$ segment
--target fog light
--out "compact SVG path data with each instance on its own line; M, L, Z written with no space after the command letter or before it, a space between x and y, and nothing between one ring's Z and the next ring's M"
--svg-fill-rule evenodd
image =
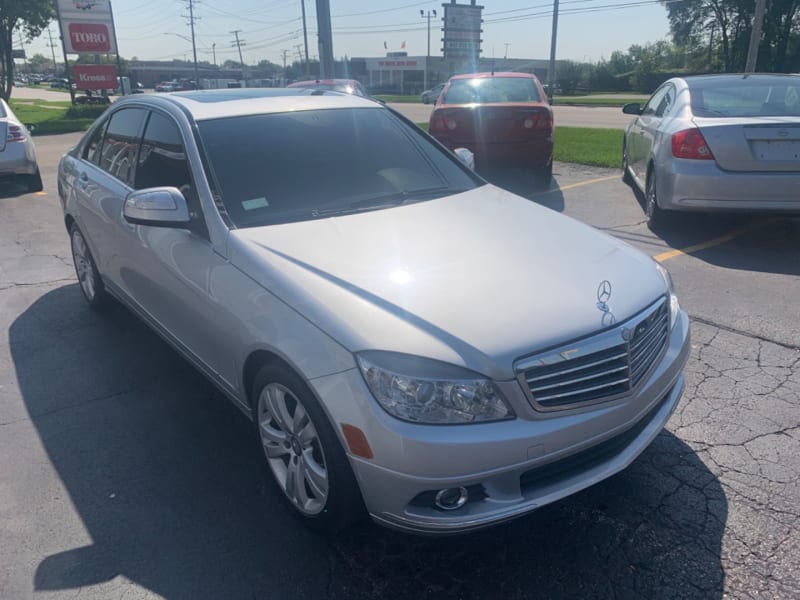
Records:
M468 492L466 488L459 486L459 487L443 489L437 492L435 498L435 503L437 507L443 510L454 510L463 506L468 501Z

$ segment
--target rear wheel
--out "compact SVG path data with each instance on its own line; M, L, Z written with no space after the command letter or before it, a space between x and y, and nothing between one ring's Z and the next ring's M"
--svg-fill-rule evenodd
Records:
M656 176L653 169L648 174L646 186L645 203L645 210L647 218L647 225L652 230L656 230L667 225L670 217L668 212L659 207L657 195Z
M553 164L552 159L547 166L541 168L536 171L536 176L541 183L549 186L552 179L553 173Z
M71 245L73 260L80 287L83 294L90 307L94 309L99 309L105 306L110 298L100 277L95 263L85 239L77 224L73 223L70 228Z
M293 513L314 529L334 533L353 523L363 512L363 502L352 471L338 438L327 417L302 379L289 369L279 365L265 365L256 375L252 391L252 416L265 461L273 479Z

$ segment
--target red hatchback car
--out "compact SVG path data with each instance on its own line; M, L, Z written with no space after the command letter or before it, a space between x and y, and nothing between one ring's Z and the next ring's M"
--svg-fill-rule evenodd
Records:
M468 74L453 76L445 86L430 117L429 133L451 150L462 147L474 152L476 169L491 166L522 167L536 170L549 180L552 174L553 136L553 114L541 84L534 75L510 72Z

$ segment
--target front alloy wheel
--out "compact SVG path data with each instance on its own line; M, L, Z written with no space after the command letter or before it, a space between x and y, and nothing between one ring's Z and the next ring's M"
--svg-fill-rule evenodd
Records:
M258 400L258 429L266 458L273 475L287 498L301 514L311 516L319 514L325 507L328 495L329 485L325 454L317 432L305 409L290 389L278 383L270 383L261 390Z
M279 364L266 364L260 368L254 379L251 395L253 422L268 470L290 507L308 526L329 533L336 533L359 519L365 512L363 501L353 472L341 443L326 414L304 380L289 368Z

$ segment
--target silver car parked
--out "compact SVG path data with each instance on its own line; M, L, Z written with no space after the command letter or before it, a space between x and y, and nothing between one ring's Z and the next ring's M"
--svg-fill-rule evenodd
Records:
M629 465L658 434L681 398L690 328L665 270L648 257L610 236L486 183L420 129L380 103L356 96L315 92L242 89L130 97L116 102L59 164L59 189L80 287L90 306L99 307L112 295L138 315L217 385L251 419L267 470L291 509L313 526L335 531L366 511L378 523L412 532L446 533L470 530L513 518L605 479Z
M623 112L638 116L626 127L622 155L624 181L635 185L645 196L648 225L658 228L675 211L781 211L800 212L800 76L767 74L732 75L728 74L672 78L659 87L643 107L636 103L625 105Z
M35 192L42 191L43 187L36 157L35 147L29 131L19 120L5 101L0 98L0 180L11 180L21 183L26 187L28 192Z

